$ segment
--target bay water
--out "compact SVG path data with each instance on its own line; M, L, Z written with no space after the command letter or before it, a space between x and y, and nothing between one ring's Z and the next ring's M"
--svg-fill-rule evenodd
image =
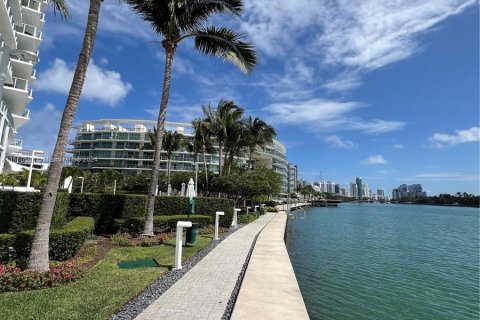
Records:
M370 319L401 319L464 320L479 319L479 209L453 207L383 204L355 204L343 203L337 208L308 208L303 219L289 219L286 240L288 251L308 311L311 319L353 320ZM298 210L293 216L302 217Z

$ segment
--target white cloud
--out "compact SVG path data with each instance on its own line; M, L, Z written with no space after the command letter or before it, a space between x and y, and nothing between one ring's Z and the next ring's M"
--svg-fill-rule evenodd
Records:
M380 155L371 155L366 159L362 161L362 164L368 165L385 164L388 162L382 157L384 156Z
M393 144L392 147L396 149L403 149L404 147L404 145L400 144Z
M473 127L465 130L455 130L455 134L436 133L432 136L429 139L433 146L439 148L447 146L453 146L459 144L467 143L472 142L480 142L480 127Z
M349 140L343 139L340 136L336 135L328 135L330 136L326 136L322 139L331 146L336 148L351 149L355 147L356 145L355 143Z
M122 81L120 73L102 68L96 65L92 60L88 68L85 84L82 91L82 98L90 100L97 100L110 106L114 106L124 99L128 93L132 90L132 84ZM38 75L38 79L35 83L35 89L42 91L59 93L64 94L68 94L73 77L74 71L74 66L69 66L64 60L56 58L49 68Z
M437 181L472 181L479 180L479 176L474 174L468 174L456 172L438 172L434 173L424 173L416 174L407 178L413 180L417 179Z
M341 91L350 90L360 85L362 74L409 57L422 49L419 37L450 16L461 13L466 8L475 4L475 0L378 1L374 0L353 1L343 0L334 1L326 0L300 0L292 1L272 0L270 1L250 1L245 4L246 9L240 28L262 53L274 58L288 57L287 62L298 59L308 61L308 66L313 69L315 74L330 74L325 77L317 77L315 84L330 91ZM298 79L297 86L309 84ZM340 69L332 73L331 68ZM288 70L284 73L288 78Z
M354 117L351 113L364 105L354 101L346 102L342 102L333 100L319 99L309 99L311 100L298 101L290 103L274 103L262 109L267 113L268 120L273 123L277 124L300 125L316 133L352 130L356 130L365 133L383 133L398 130L404 127L405 123L400 121L390 121L375 119L371 119L365 120Z
M49 103L39 110L30 110L30 120L18 130L17 137L23 140L23 147L28 150L40 150L44 151L48 154L52 153L57 138L61 116L61 112L55 108L53 104Z

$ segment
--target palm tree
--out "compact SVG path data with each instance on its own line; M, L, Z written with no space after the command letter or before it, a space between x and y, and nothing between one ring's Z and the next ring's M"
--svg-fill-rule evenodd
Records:
M252 163L252 158L253 154L258 147L262 148L266 145L273 142L276 135L275 129L262 120L258 118L253 119L250 117L245 121L246 133L246 137L249 150L249 155L248 168L251 169Z
M199 52L207 55L219 57L234 64L245 73L251 73L256 63L256 54L251 45L242 41L242 35L223 27L219 28L214 26L205 27L204 24L212 14L221 13L229 13L239 17L243 6L241 0L198 0L194 1L178 0L158 0L154 1L136 0L125 0L145 21L149 22L154 30L161 38L161 44L166 54L162 95L157 123L156 142L147 205L147 210L144 229L144 235L153 235L153 216L156 184L160 163L160 154L162 147L162 137L169 95L172 69L173 58L178 44L183 40L190 38L195 38L195 47Z
M201 152L203 155L203 161L205 177L205 181L206 185L205 188L205 192L208 192L208 171L206 159L206 153L213 154L214 150L213 144L212 137L208 129L206 123L200 119L196 119L192 121L192 126L195 131L193 139L193 143L191 143L192 147L187 147L187 151L196 153L191 149L195 148L199 150L196 150L197 154ZM195 161L197 161L196 158L195 156Z
M210 105L208 107L202 106L202 109L205 116L204 121L211 135L215 137L218 144L219 160L219 174L222 175L222 163L223 153L225 145L230 146L229 142L231 139L233 132L232 128L237 125L240 120L244 110L236 105L233 101L229 101L221 99L218 104L217 108L213 109Z
M163 135L163 139L162 143L163 147L166 152L167 156L167 185L171 183L170 182L171 158L173 154L173 152L179 150L183 143L183 138L184 138L182 134L176 131L165 131Z
M27 267L28 270L43 271L49 270L49 258L48 254L49 246L49 232L59 183L64 162L63 161L65 154L68 141L68 136L76 113L92 52L96 36L99 17L100 8L102 0L90 0L88 18L82 46L77 63L74 75L62 117L56 143L54 149L51 163L49 167L47 181L38 218ZM63 8L64 0L57 0L55 7L59 9Z

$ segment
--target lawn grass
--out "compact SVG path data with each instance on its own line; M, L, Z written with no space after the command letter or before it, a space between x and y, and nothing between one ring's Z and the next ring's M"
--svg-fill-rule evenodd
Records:
M161 275L167 271L167 267L130 269L120 269L116 266L118 261L154 258L160 265L172 266L174 262L175 246L173 237L164 244L153 247L120 247L112 250L94 267L81 279L71 284L60 287L40 290L0 294L0 319L80 319L84 320L93 319L104 319L108 317L117 309L136 295ZM212 235L203 235L198 238L197 246L183 248L183 259L191 257L211 242Z

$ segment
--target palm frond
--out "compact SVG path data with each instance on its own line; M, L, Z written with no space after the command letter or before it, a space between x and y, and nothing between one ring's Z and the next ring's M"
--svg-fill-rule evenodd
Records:
M54 14L58 13L56 12L58 11L62 17L62 18L67 19L70 17L69 14L69 10L65 0L52 0L53 10L54 8Z
M227 28L217 28L213 26L212 26L196 30L191 36L195 36L195 47L202 53L207 55L219 57L234 64L243 72L247 74L252 72L256 64L256 54L252 45L241 41L243 37L242 35Z

